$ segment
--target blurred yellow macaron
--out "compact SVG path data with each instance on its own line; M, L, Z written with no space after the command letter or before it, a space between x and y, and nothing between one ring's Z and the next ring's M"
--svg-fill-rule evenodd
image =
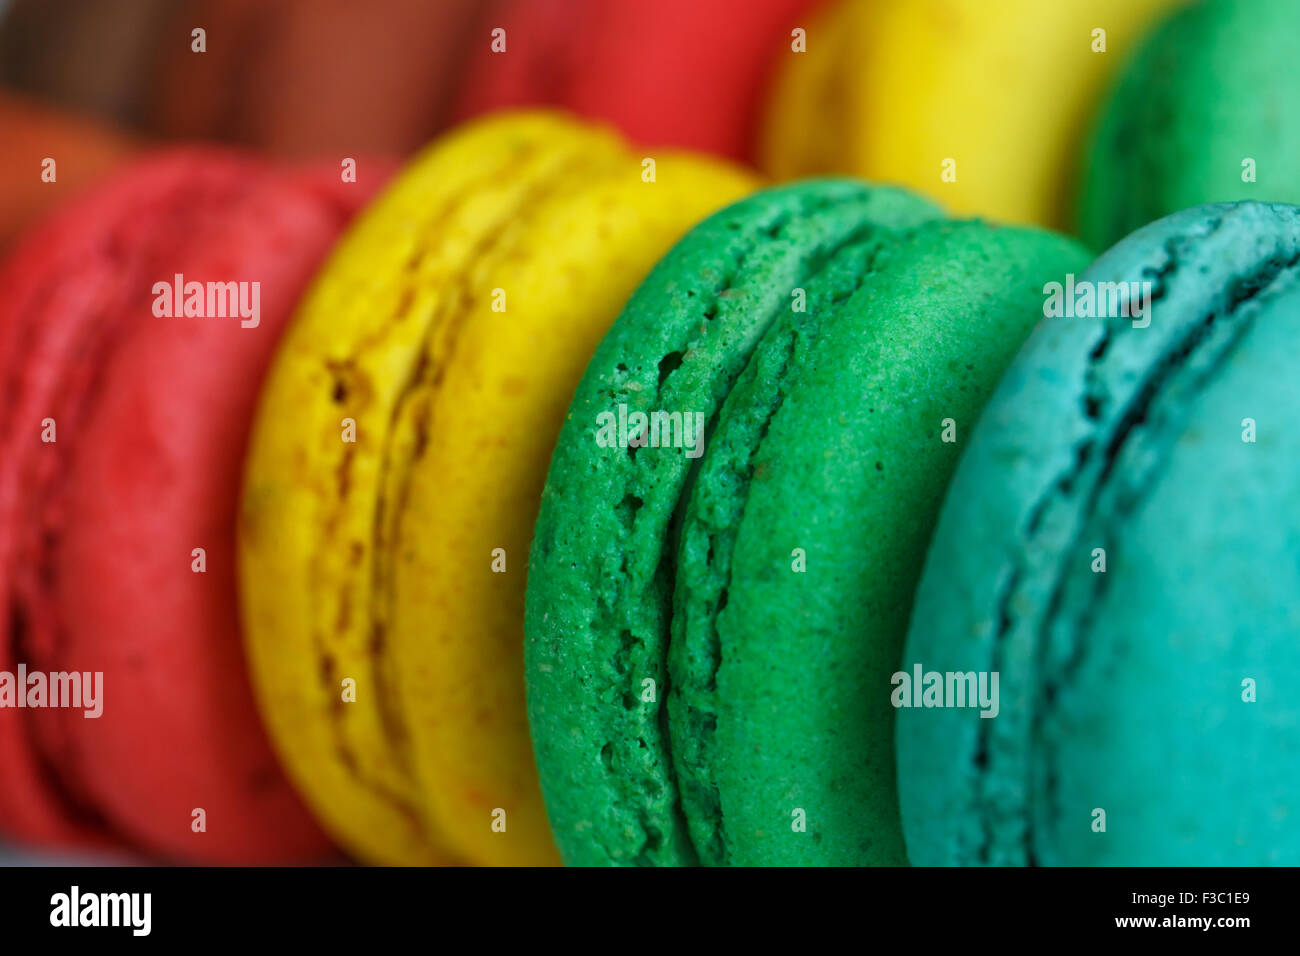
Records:
M952 214L984 216L1006 222L1067 227L1083 143L1103 89L1151 23L1179 0L840 0L812 20L780 56L759 139L760 167L780 179L835 172L911 187L941 202Z

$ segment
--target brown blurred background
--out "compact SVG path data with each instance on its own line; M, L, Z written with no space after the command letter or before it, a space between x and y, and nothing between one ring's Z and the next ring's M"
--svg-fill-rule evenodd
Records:
M0 26L0 85L119 126L169 137L198 137L251 146L295 158L336 151L405 154L444 127L467 36L490 5L480 0L166 0L13 0ZM198 26L206 31L206 55L191 56L191 31Z

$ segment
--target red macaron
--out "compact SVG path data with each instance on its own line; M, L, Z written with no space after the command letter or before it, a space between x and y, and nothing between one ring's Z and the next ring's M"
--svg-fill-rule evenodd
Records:
M282 328L315 268L349 218L389 172L371 163L352 184L315 172L302 176L219 151L176 151L138 161L24 237L0 268L0 387L5 394L0 436L0 673L83 674L99 681L98 718L70 707L0 707L0 832L21 842L50 846L117 846L180 862L287 863L321 859L330 846L282 775L261 726L245 672L237 611L234 559L235 519L244 448L259 383Z
M771 69L783 52L790 53L793 29L807 26L805 15L821 0L657 0L653 3L613 2L606 0L504 0L495 7L475 41L477 51L463 85L458 116L467 117L502 107L550 105L614 124L635 141L648 145L691 148L743 160L751 156L759 103Z

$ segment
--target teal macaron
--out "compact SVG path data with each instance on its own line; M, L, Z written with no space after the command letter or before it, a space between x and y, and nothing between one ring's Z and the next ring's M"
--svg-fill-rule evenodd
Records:
M1096 249L1103 249L1144 224L1180 209L1215 201L1263 200L1290 203L1300 202L1300 74L1300 5L1293 0L1200 0L1176 11L1145 40L1124 68L1101 109L1084 162L1084 183L1079 197L1078 220L1082 237Z
M907 850L913 863L932 865L1248 865L1300 863L1300 653L1296 638L1300 616L1300 435L1294 421L1300 398L1300 208L1243 201L1188 209L1142 228L1099 257L1075 285L1121 290L1118 299L1149 304L1147 310L1045 320L1025 345L989 402L952 479L918 588L901 668L905 673L998 675L1000 705L992 718L935 695L937 706L901 707L896 721L899 793Z
M1043 232L940 220L934 206L901 191L823 179L760 192L718 213L692 230L649 274L596 351L570 407L549 470L531 552L525 618L528 713L548 815L566 863L581 865L901 864L905 862L894 783L893 714L887 700L927 539L965 433L1041 311L1044 280L1084 266L1087 253L1068 240ZM698 423L694 442L664 441L673 414Z

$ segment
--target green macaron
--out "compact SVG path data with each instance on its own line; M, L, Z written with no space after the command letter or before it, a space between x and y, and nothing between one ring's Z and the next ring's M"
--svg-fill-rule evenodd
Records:
M1300 91L1300 5L1293 0L1203 0L1180 9L1152 33L1123 71L1103 106L1086 157L1078 214L1081 236L1097 249L1104 249L1138 227L1177 210L1209 202L1250 199L1300 203Z
M531 555L525 624L528 707L548 815L563 855L570 864L885 864L905 862L896 800L889 691L926 542L965 431L1042 309L1044 282L1086 264L1082 248L1045 232L939 221L933 207L905 193L846 181L814 181L758 193L696 226L653 270L600 345L578 389L552 459ZM672 441L680 435L657 412L704 424L699 442Z

